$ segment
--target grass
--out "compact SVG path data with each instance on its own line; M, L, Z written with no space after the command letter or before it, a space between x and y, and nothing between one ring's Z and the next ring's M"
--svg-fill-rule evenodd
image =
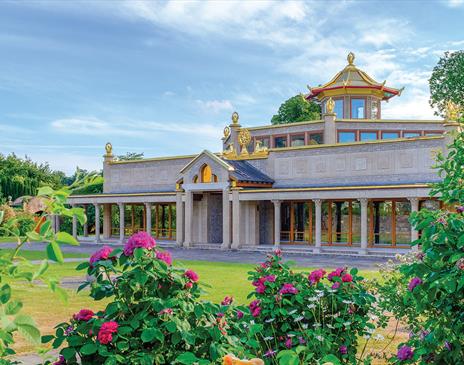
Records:
M103 301L95 302L88 297L88 292L77 293L73 290L67 290L69 297L67 303L63 303L51 292L47 288L39 286L29 287L22 285L14 285L14 296L24 302L24 312L30 314L37 322L43 334L51 334L55 325L70 318L72 314L83 308L89 308L95 310L103 309L107 302ZM203 295L203 299L219 302L227 295L232 295L240 305L249 301L246 297L253 288L247 279L249 271L254 269L255 265L236 263L223 263L215 262L179 260L173 264L179 267L191 268L199 274L201 282L208 285ZM84 278L85 271L78 272L74 270L78 263L72 262L61 264L52 264L49 270L49 275L61 278L79 277ZM381 351L388 342L388 336L393 332L395 324L391 323L387 330L381 332L387 339L380 342L370 342L368 346L369 351ZM19 336L15 348L19 353L34 352L33 348ZM368 279L381 279L380 272L373 270L362 270L361 275ZM400 337L391 344L387 350L394 351L399 341L407 336L406 332L400 333ZM384 364L384 361L376 361L375 364ZM304 270L301 267L294 270ZM312 268L303 268L308 271Z
M46 254L45 251L33 250L21 250L18 256L20 256L29 260L42 260L46 258ZM85 258L89 257L89 255L80 253L63 253L64 257L67 258ZM3 253L11 253L15 250L13 249L1 249L2 254Z

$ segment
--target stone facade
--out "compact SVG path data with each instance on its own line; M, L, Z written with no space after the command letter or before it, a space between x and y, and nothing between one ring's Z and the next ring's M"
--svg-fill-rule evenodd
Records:
M104 216L102 228L98 218L95 223L95 242L101 242L100 231L107 240L118 227L111 227L111 205L117 205L120 219L118 240L122 242L134 226L134 216L126 217L126 205L142 205L145 213L139 225L159 239L167 237L186 247L209 244L224 249L297 244L316 253L330 247L344 246L364 255L382 246L394 249L405 244L405 239L415 240L419 234L409 224L407 215L427 204L435 204L428 199L429 183L437 181L438 177L432 167L435 153L445 150L451 136L445 133L456 128L450 121L383 120L380 114L380 102L401 94L400 90L377 84L354 66L352 57L347 69L360 75L353 81L353 91L345 77L343 89L338 86L338 76L326 85L313 89L306 98L318 98L323 107L322 120L283 125L244 128L238 122L238 114L234 113L232 123L225 128L222 153L204 151L197 155L148 159L133 161L114 161L110 145L104 160L104 193L99 195L71 196L69 203L75 205L94 205L97 213ZM375 114L376 119L360 118L354 119L336 118L333 99L343 100L343 114L353 113L348 104L353 100L366 100L357 113ZM277 137L286 147L275 147Z

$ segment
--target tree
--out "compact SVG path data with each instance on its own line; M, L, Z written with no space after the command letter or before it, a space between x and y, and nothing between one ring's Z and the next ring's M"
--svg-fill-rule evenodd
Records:
M446 108L446 103L450 101L459 106L464 108L464 50L455 52L445 52L444 57L442 57L434 68L429 82L431 95L430 100L430 105L438 110L434 114L444 116Z
M143 159L144 155L144 153L127 152L125 155L118 155L116 158L117 160L122 161L136 160Z
M320 119L321 112L321 108L319 104L313 101L306 101L302 95L297 95L285 101L279 108L277 114L272 117L271 122L273 124L286 124L304 121L315 120Z

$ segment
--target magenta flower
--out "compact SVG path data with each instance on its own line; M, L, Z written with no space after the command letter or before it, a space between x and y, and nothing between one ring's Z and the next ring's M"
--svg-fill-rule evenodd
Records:
M242 311L238 310L237 309L236 316L237 314L237 319L242 319L244 315L244 313Z
M288 349L292 348L292 339L289 337L288 337L285 342L285 347Z
M52 364L55 365L65 365L67 364L65 359L63 355L59 355L59 358Z
M124 250L124 255L129 256L133 255L134 250L137 248L142 248L148 250L152 250L156 246L156 242L153 237L152 237L146 232L142 231L135 234L130 237L125 245Z
M343 273L344 273L346 269L344 268L337 268L337 269L328 274L327 279L328 277L328 280L332 281L334 277L341 277Z
M351 274L347 273L343 275L342 278L342 282L352 282L353 279Z
M258 300L254 300L249 304L249 308L253 317L257 317L259 316L261 312L261 309L260 305L262 303Z
M92 310L88 309L81 309L79 312L73 315L73 319L77 320L78 321L84 321L86 322L90 320L94 316L94 312Z
M271 349L267 351L264 355L264 357L274 357L277 352L278 351L275 351Z
M278 256L279 257L283 256L282 255L282 250L280 249L275 249L274 251L274 255Z
M161 315L165 315L164 314L168 315L172 315L173 313L173 309L171 308L166 308L162 310L157 314Z
M166 251L163 252L159 251L157 252L156 253L156 258L159 260L163 261L169 266L173 265L172 264L172 257L170 253Z
M316 284L325 276L326 272L326 271L322 269L317 269L319 270L315 270L309 274L308 279L312 285Z
M457 212L460 213L464 213L464 206L460 206L456 207Z
M339 288L340 286L340 282L334 282L331 288L335 290Z
M98 340L101 344L107 344L111 342L112 340L112 334L117 333L118 327L118 323L113 321L109 321L111 322L107 322L103 323L99 331L97 336Z
M221 303L221 305L227 306L232 304L233 300L233 297L231 296L226 296Z
M339 350L340 354L345 355L348 353L348 349L347 346L343 345L342 344L339 348Z
M401 361L408 360L413 358L414 353L411 347L404 345L398 350L397 354L397 358Z
M298 289L297 289L292 285L294 284L288 283L284 283L282 287L279 292L281 294L296 294L298 293Z
M420 278L416 277L412 278L408 285L408 290L412 292L416 286L422 284L422 280Z
M96 262L97 262L101 260L105 260L109 259L109 257L113 250L114 249L108 246L103 246L100 250L96 251L90 258L89 262L92 267Z
M184 275L193 282L197 282L199 279L199 277L197 273L190 269L186 271Z

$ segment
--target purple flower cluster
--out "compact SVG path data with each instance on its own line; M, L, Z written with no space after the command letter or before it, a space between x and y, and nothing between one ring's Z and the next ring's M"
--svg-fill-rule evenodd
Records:
M249 304L249 308L251 313L253 317L257 317L259 316L261 312L261 309L260 305L262 303L258 300L254 300Z
M326 271L322 269L320 269L312 271L308 277L308 279L312 285L316 284L325 276L326 272Z
M414 353L411 347L405 345L401 347L400 347L397 353L397 356L398 360L403 361L408 360L413 358Z
M412 292L414 289L416 287L421 284L422 284L422 280L418 277L413 277L415 278L412 278L408 285L408 290Z
M298 293L298 289L297 289L292 285L294 284L288 283L284 283L282 287L279 292L281 294L296 294Z
M163 261L169 266L173 265L172 264L172 257L170 253L166 251L160 252L162 251L158 251L157 253L156 251L156 258L159 260Z
M113 250L114 249L108 246L103 246L100 250L96 251L90 258L89 262L91 266L94 266L95 263L102 260L108 260Z
M156 242L153 237L150 236L147 232L141 231L131 236L127 242L124 248L124 255L128 256L132 256L135 249L138 248L142 248L148 250L152 250L156 246Z
M262 294L264 293L266 288L265 283L268 282L275 282L276 278L275 275L268 275L263 277L262 277L252 283L252 285L256 287L256 292L260 294Z

